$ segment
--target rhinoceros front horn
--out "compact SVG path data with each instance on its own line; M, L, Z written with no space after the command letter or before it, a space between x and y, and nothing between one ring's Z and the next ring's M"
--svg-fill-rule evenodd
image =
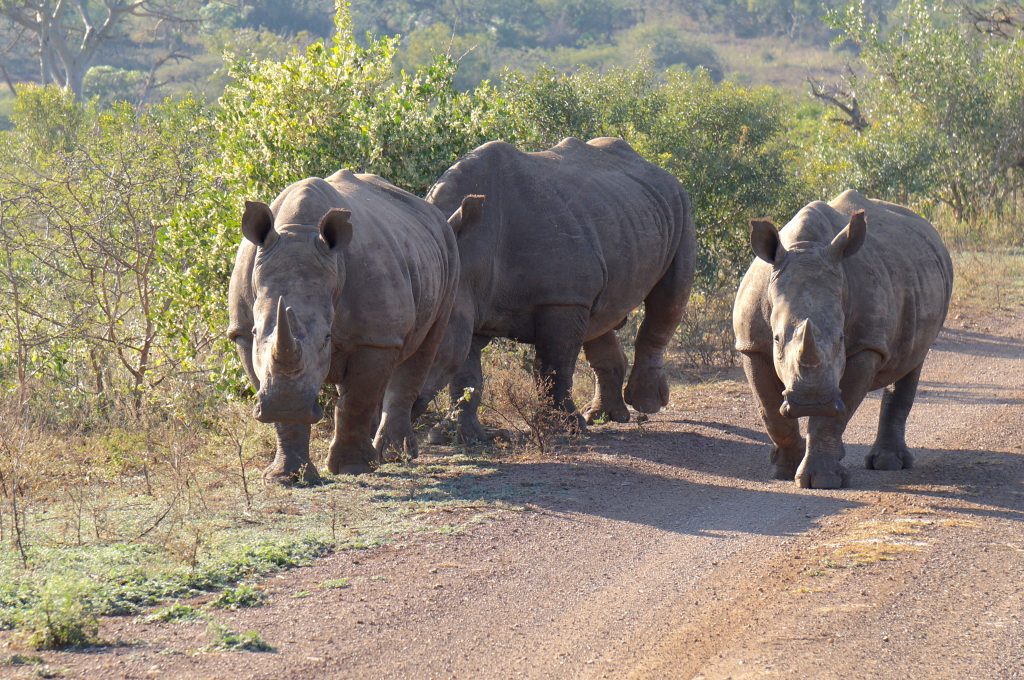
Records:
M278 301L275 337L273 348L273 359L283 365L293 365L298 363L300 353L299 346L294 336L294 332L292 328L294 317L290 308L286 308L283 296Z
M800 326L798 330L802 336L799 358L800 365L811 367L815 367L820 365L821 361L821 356L814 339L813 329L813 325L808 318Z

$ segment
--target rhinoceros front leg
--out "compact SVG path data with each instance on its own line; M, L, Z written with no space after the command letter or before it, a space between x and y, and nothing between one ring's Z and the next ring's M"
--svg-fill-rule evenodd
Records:
M693 271L691 258L679 253L664 276L646 297L644 317L636 339L633 367L625 390L625 401L641 412L656 413L669 402L669 386L664 370L664 354L684 313L692 285Z
M548 385L549 395L555 408L568 416L570 429L581 432L587 431L584 420L577 410L572 398L573 375L589 321L589 309L579 306L552 306L539 307L534 315L536 356L534 364L535 377Z
M884 470L908 469L912 467L913 459L905 441L906 424L915 398L923 363L883 391L878 431L875 442L865 460L867 469Z
M282 484L286 485L298 482L309 484L316 484L320 482L320 477L316 468L310 459L309 452L311 426L306 424L274 423L277 436L277 447L274 461L263 472L264 482Z
M335 415L335 434L329 450L328 469L335 474L358 474L369 472L381 463L382 459L372 444L372 438L378 424L384 394L400 352L396 349L361 347L350 354L340 386L340 394Z
M614 330L612 330L584 344L585 355L596 376L595 396L585 412L586 424L592 424L598 420L625 423L629 421L629 412L622 395L622 390L627 368L627 360L621 344Z
M846 455L842 439L847 425L869 389L874 379L881 360L880 354L870 351L863 351L847 359L846 366L840 385L840 390L846 411L844 415L835 417L811 416L808 423L807 452L796 473L795 480L800 487L824 489L841 488L848 484L848 473L839 461Z
M775 479L793 480L799 465L805 454L805 443L799 432L799 420L783 417L779 410L782 404L784 385L778 377L774 365L768 357L759 353L745 353L742 360L746 377L754 395L757 409L773 445L770 454L770 460L774 467Z

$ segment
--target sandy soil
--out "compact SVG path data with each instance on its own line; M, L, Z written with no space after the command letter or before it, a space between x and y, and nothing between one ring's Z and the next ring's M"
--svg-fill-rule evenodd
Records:
M928 360L907 434L917 465L906 472L865 471L862 459L873 438L879 405L877 392L865 401L846 434L852 489L809 492L770 478L766 442L741 375L732 371L720 382L676 390L672 407L643 426L610 426L596 431L575 450L537 460L496 462L496 472L454 486L468 498L482 498L503 487L517 487L527 509L505 512L458 535L421 534L389 547L339 554L264 582L268 605L217 616L234 629L258 629L275 653L198 652L209 641L204 624L144 624L124 617L103 622L102 637L122 643L89 651L42 654L64 677L317 678L321 677L458 678L784 677L849 678L1024 678L1024 322L1019 317L980 325L962 317L944 332ZM325 580L350 578L348 589L325 589Z

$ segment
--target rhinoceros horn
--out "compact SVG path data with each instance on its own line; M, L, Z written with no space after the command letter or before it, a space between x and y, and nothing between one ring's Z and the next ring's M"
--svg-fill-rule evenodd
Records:
M277 308L277 322L273 352L274 359L280 364L289 365L297 363L300 355L300 349L293 332L294 316L291 309L286 307L283 296L280 296Z
M821 357L814 339L813 329L813 325L808 318L799 326L798 331L802 337L800 349L799 360L800 364L809 367L815 367L821 364Z

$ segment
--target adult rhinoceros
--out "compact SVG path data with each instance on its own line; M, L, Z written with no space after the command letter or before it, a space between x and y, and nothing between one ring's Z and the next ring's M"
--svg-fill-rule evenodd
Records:
M248 201L242 220L243 239L239 247L229 288L230 338L237 343L242 362L257 392L256 419L275 423L278 439L276 458L264 474L267 479L284 482L300 478L310 483L319 477L309 457L310 425L323 417L316 399L323 383L337 384L340 397L335 416L335 434L327 464L332 473L369 471L389 443L415 454L417 446L409 417L445 328L458 278L458 256L455 235L437 208L375 176L341 171L325 179L309 178L289 186L269 205Z
M644 160L622 139L600 138L586 143L570 137L549 150L527 154L504 142L488 142L468 154L445 173L426 198L463 227L458 237L462 275L448 330L416 410L421 410L446 383L455 401L473 387L470 400L459 408L459 431L467 441L485 436L476 415L481 393L481 351L493 338L504 337L535 345L537 374L548 381L554 405L575 416L577 426L584 427L571 398L573 372L581 346L596 374L598 389L586 413L588 422L601 417L625 423L630 418L625 401L644 413L655 413L668 402L668 386L663 370L663 355L687 303L695 270L695 237L688 194L671 174ZM636 341L634 362L623 400L622 388L628 364L615 331L641 302L646 310ZM467 194L487 194L485 205L462 200Z
M891 470L911 467L912 457L905 444L905 425L913 403L924 359L946 317L953 281L951 258L934 228L924 219L903 207L846 191L828 204L817 200L805 207L780 231L768 220L752 220L751 243L757 257L740 284L734 308L735 341L759 410L773 444L771 459L778 478L794 478L801 487L834 488L846 485L848 476L840 461L844 454L842 438L847 423L868 391L885 387L877 436L866 461L868 469ZM798 418L809 415L806 446L800 433Z

